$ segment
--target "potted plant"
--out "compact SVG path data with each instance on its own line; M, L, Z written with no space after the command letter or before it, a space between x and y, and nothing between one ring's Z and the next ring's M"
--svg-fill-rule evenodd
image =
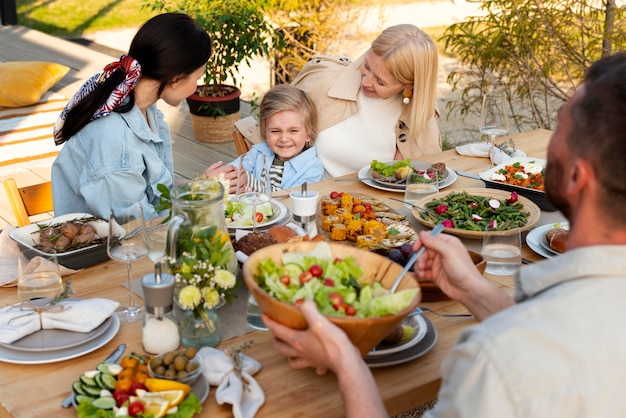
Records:
M154 11L165 12L183 12L190 16L207 31L212 40L212 54L206 66L203 79L203 84L199 85L195 93L187 99L192 117L196 139L205 142L225 142L232 139L233 124L239 117L240 81L236 78L240 63L250 64L254 56L269 57L272 45L277 38L270 22L265 19L265 12L270 3L266 0L150 0L144 5Z

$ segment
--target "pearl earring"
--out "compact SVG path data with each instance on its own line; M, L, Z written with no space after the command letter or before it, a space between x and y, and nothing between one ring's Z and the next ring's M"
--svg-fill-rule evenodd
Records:
M410 99L412 96L412 90L407 88L408 89L404 89L403 93L403 97L402 101L404 105L406 105L410 104Z

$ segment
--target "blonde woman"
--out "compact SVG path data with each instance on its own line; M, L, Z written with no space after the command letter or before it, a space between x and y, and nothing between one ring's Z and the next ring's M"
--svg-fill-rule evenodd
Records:
M409 158L416 159L423 155L441 151L441 140L437 121L436 98L438 59L436 47L432 39L418 28L410 24L400 24L386 29L373 41L370 48L354 62L323 56L316 56L305 65L292 84L307 92L316 105L319 113L318 136L316 140L317 153L327 173L334 177L354 172L367 165L374 159L381 161Z

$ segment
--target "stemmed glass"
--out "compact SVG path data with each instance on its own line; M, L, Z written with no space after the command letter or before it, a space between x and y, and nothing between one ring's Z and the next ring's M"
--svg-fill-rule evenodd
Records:
M267 203L271 200L271 189L266 156L260 153L252 154L248 153L241 156L241 163L238 170L237 189L237 198L238 202L252 207L252 231L255 232L258 223L262 221L264 215L256 212L257 206ZM243 165L244 160L251 170L247 172Z
M107 251L110 258L127 263L128 286L129 300L128 306L123 308L117 312L119 319L124 322L134 322L142 319L143 315L143 309L139 306L135 305L133 298L131 265L133 261L145 257L148 253L148 247L145 237L145 224L142 209L140 203L136 203L125 209L111 209L109 220L109 231L107 239Z
M144 221L146 222L146 231L145 236L148 247L148 257L154 264L162 262L165 255L168 232L170 223L165 221L164 217L160 217Z
M505 106L505 100L504 95L491 93L483 95L482 107L481 112L479 129L481 133L489 136L491 144L495 144L496 138L507 133L509 129L508 118Z

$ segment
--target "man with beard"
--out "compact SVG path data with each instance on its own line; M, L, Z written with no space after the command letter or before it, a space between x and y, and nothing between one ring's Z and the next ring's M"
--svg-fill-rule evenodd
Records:
M464 304L480 323L464 331L442 365L442 384L436 406L425 416L474 417L609 417L626 416L626 372L626 219L623 215L626 204L626 130L624 126L626 111L626 52L600 59L590 67L580 87L560 111L557 126L549 144L546 178L546 190L551 200L571 222L567 252L554 258L525 267L515 276L516 288L514 300L476 272L462 243L455 237L443 234L436 239L422 232L414 250L424 245L427 249L416 265L417 279L434 281L448 296ZM263 318L275 337L274 345L297 368L313 366L321 374L330 369L337 374L348 417L385 416L386 412L368 368L343 333L318 313L313 302L305 302L301 308L310 325L307 331L295 331Z

